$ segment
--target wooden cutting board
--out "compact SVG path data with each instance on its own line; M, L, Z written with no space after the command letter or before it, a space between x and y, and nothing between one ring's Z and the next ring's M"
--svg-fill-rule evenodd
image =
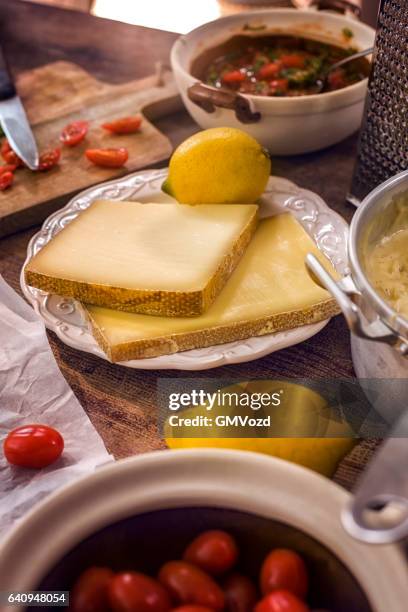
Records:
M174 112L181 107L181 100L177 92L171 71L158 68L157 74L143 79L119 85L112 85L98 81L77 65L66 62L56 62L22 74L16 84L26 109L40 151L60 145L59 136L64 126L74 120L85 119L90 121L90 129L85 141L75 147L61 146L62 155L59 166L48 172L32 172L27 169L16 170L13 187L0 193L0 237L39 223L76 193L90 186L162 161L170 156L172 149L170 142L149 120ZM100 168L91 164L84 156L85 148L126 147L129 152L129 159L125 167L118 169ZM129 135L112 135L100 127L105 121L134 114L139 112L144 116L140 132Z

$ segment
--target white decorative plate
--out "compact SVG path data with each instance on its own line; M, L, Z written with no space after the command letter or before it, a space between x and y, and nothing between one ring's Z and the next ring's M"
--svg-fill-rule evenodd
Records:
M44 223L42 228L31 240L28 246L27 259L21 272L21 285L24 295L44 321L48 329L53 330L62 341L72 347L108 359L98 345L89 330L80 303L74 300L46 293L27 285L24 279L24 267L31 258L60 231L96 199L133 200L144 202L171 202L175 200L161 192L161 185L168 173L166 169L136 173L92 187L75 196L67 205L50 216ZM301 189L288 180L278 177L271 177L261 201L261 218L288 211L293 214L341 274L347 273L347 245L348 225L339 215L330 209L320 197L310 191ZM146 359L121 362L123 366L141 369L162 369L203 370L227 364L249 361L306 340L322 329L329 321L324 321L291 330L210 347Z

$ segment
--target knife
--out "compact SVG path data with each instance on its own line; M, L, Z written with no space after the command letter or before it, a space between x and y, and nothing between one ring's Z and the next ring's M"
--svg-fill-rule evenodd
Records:
M0 44L0 123L6 137L11 147L15 152L32 171L38 169L39 159L37 146L22 103L13 84L3 51Z

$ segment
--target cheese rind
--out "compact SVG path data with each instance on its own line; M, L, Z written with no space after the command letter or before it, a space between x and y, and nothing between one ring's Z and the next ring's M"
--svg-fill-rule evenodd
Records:
M87 303L125 311L167 316L196 316L205 312L223 287L245 250L256 228L258 207L254 205L205 205L194 207L169 204L142 204L134 202L118 202L101 200L93 203L37 253L25 268L25 277L28 284L51 293L72 297Z
M182 318L171 319L127 314L112 310L88 306L86 310L94 336L111 361L115 362L152 357L229 342L272 333L324 320L339 312L338 306L326 291L319 287L310 279L304 264L305 255L311 251L327 268L332 266L291 214L284 214L261 221L253 239L224 289L206 313L194 319Z

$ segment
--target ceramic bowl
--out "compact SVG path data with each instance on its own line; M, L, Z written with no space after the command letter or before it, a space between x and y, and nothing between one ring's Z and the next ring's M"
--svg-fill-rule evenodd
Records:
M191 66L196 57L206 50L218 45L235 35L244 33L252 36L279 33L297 35L343 46L348 45L343 33L345 27L353 32L352 44L361 50L374 46L375 31L370 27L354 19L325 11L286 9L270 9L242 13L222 18L204 25L179 38L171 50L171 63L177 85L187 110L202 128L228 126L244 129L276 155L291 155L315 151L337 143L355 132L361 124L367 87L367 79L333 92L299 97L270 97L251 95L240 95L242 104L248 104L252 114L260 113L260 119L252 123L242 123L234 109L215 107L209 112L192 101L189 89L197 83L197 78L191 74Z
M355 541L342 529L339 513L349 501L349 494L328 480L308 470L284 461L254 453L223 450L202 449L157 452L140 456L105 467L51 495L20 522L0 548L0 590L69 590L80 572L91 564L108 564L114 569L139 569L154 574L164 561L179 557L187 542L198 533L209 528L225 528L237 537L240 545L242 569L255 577L262 559L271 548L286 546L296 549L304 556L311 574L310 601L312 607L337 612L402 612L406 610L406 565L399 547L392 545L375 547ZM11 607L9 612L15 612L24 608Z

